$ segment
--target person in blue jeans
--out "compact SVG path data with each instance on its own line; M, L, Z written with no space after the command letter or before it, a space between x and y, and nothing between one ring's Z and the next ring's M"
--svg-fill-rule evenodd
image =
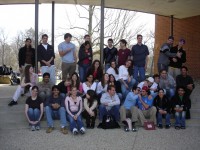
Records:
M186 117L186 111L191 108L191 101L188 95L186 94L185 93L185 88L183 86L179 86L178 88L177 86L177 93L176 95L172 97L171 101L172 103L172 107L175 112L175 129L185 129L186 127L185 119Z
M63 134L67 134L68 133L67 128L66 113L64 101L64 97L60 95L59 87L56 85L55 84L52 88L52 95L46 99L46 104L45 108L47 121L48 127L46 131L46 133L51 133L54 128L53 121L53 119L59 118L60 120L61 131Z
M80 47L78 55L79 60L78 62L78 66L80 78L80 80L82 83L86 81L86 77L88 69L90 68L92 63L93 57L93 52L91 46L90 41L85 41L85 43Z
M78 131L82 134L86 133L85 132L84 124L83 124L81 115L83 107L83 105L82 98L79 96L77 96L77 87L72 87L71 90L71 95L66 97L65 102L66 109L68 114L68 118L70 123L70 129L73 134L76 135L78 134Z
M120 104L120 100L117 94L116 95L115 86L113 85L109 86L108 87L107 92L103 94L102 95L100 101L101 105L99 107L99 118L100 122L102 122L104 116L107 115L111 115L116 119L114 120L119 121L119 112ZM97 126L100 127L101 125L101 123Z
M148 60L149 51L147 46L143 44L142 45L142 40L143 36L139 34L137 36L137 44L135 45L133 45L131 52L132 57L133 61L134 68L133 70L134 78L139 82L141 82L145 80L145 73L147 68Z
M158 94L155 98L154 101L154 105L157 109L157 118L158 128L162 129L163 127L162 119L164 115L166 121L165 126L166 129L169 129L170 127L170 120L171 108L171 104L169 100L165 94L164 93L164 89L159 89Z
M31 131L40 130L40 121L42 117L43 113L43 103L41 98L39 97L38 96L38 90L39 90L37 86L33 86L31 90L31 97L28 97L26 101L25 108L25 114L30 126L31 126Z

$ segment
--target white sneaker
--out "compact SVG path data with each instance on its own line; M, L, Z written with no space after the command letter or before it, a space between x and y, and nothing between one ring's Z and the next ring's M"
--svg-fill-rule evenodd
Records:
M35 128L36 130L40 130L40 126L36 126Z
M35 126L31 126L31 131L35 131L36 130Z
M78 134L78 131L75 127L73 130L73 134L76 135Z
M83 126L80 130L81 135L82 134L85 134L85 128Z

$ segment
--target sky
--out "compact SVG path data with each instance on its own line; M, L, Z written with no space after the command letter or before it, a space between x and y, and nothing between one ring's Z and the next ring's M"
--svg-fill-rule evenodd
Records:
M34 28L35 22L35 11L34 13L35 8L34 5L0 5L0 29L3 29L5 33L8 37L8 41L11 42L13 37L20 31L23 31L32 27ZM84 22L77 17L77 14L74 5L66 5L56 4L55 7L55 35L61 35L67 32L68 31L61 30L61 28L65 28L67 23L67 17L66 12L68 12L69 16L73 23L85 24L85 22ZM48 30L50 34L51 32L51 11L52 7L51 4L40 4L39 7L39 31L44 30ZM146 28L148 29L146 30L154 30L155 26L155 15L143 13L139 13L140 17L139 22L145 24L147 24ZM61 37L57 37L55 40L55 45L63 41L63 36ZM80 12L83 13L85 12Z

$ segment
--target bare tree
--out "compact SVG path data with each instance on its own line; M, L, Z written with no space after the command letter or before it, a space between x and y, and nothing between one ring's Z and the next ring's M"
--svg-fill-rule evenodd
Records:
M1 32L0 37L0 49L1 59L1 63L2 65L5 64L5 60L4 62L5 58L5 52L8 46L7 47L8 44L7 43L8 35L6 34L4 29L2 28L0 28L0 34Z

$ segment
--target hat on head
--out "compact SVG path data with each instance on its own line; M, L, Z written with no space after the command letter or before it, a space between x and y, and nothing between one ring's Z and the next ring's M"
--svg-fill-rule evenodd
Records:
M152 83L154 82L154 79L152 77L148 77L147 80Z
M173 36L169 36L168 39L169 40L170 39L174 40L174 37Z
M186 41L185 42L185 38L184 40L183 38L179 40L180 43L181 41L184 45Z
M148 91L150 89L146 86L144 86L143 85L142 90Z

